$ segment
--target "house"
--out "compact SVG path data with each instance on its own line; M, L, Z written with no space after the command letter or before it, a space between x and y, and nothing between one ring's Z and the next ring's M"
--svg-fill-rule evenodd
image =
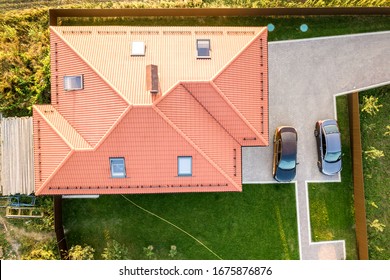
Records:
M51 104L33 106L35 190L36 195L161 193L242 191L241 148L245 146L268 146L268 89L267 30L263 27L153 27L113 26L50 26L51 50Z

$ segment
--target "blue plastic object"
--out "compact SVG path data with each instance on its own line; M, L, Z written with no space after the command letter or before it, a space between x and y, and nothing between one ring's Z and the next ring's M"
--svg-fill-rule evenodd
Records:
M272 23L271 23L267 25L267 28L269 32L270 32L274 31L275 27Z
M309 28L307 24L302 24L300 27L301 32L307 32Z

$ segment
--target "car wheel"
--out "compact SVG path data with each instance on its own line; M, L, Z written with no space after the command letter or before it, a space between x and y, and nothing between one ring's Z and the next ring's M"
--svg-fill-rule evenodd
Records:
M320 171L321 171L322 167L322 165L320 161L317 161L317 165Z
M314 136L317 137L318 137L318 132L315 128L314 132Z

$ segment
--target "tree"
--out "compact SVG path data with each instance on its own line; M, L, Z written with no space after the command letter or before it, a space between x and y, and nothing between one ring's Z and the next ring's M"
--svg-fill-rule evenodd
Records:
M48 23L48 14L47 9L35 9L21 12L13 12L11 11L0 17L0 51L0 71L2 74L0 81L0 110L6 117L11 116L20 116L31 115L32 105L38 103L49 103L50 97L50 59L49 55L50 49Z

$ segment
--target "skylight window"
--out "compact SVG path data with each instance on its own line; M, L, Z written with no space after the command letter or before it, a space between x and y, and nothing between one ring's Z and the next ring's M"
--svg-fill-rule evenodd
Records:
M126 176L125 163L125 159L120 157L116 158L110 158L110 163L111 177L114 178L125 178Z
M68 91L75 90L79 90L83 89L83 76L81 75L77 75L79 76L64 76L64 90Z
M131 55L134 56L145 56L145 43L141 41L133 41L132 44L132 51Z
M192 176L192 157L190 156L179 156L178 159L178 176Z
M197 39L197 58L210 58L210 40L208 39Z

